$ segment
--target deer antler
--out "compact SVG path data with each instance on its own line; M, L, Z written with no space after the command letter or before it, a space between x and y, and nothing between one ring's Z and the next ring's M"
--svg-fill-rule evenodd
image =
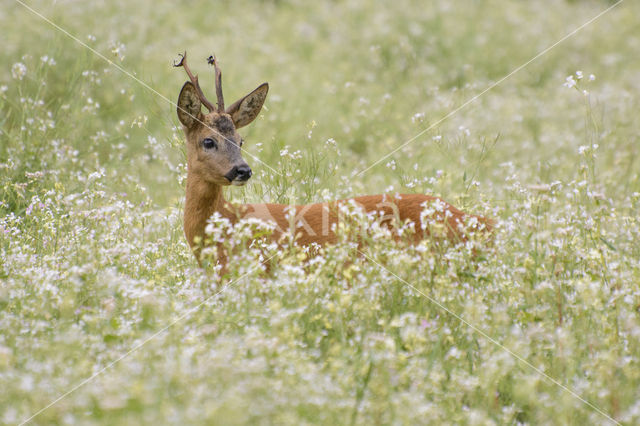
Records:
M180 54L180 62L174 62L174 67L178 67L182 66L185 70L188 76L195 87L200 100L209 111L210 112L214 111L215 108L211 102L207 100L199 84L198 79L198 75L194 76L191 72L187 64L187 53L185 50L184 54Z
M221 75L221 71L219 67L218 68L218 63L215 55L211 55L207 60L209 64L214 66L215 72L215 80L217 100L218 112L223 113L225 111L223 95L222 90Z

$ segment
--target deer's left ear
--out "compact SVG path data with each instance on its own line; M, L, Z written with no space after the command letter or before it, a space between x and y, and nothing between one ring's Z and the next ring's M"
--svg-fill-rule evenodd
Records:
M198 95L197 90L193 83L187 81L183 86L180 93L177 105L177 114L180 121L188 130L201 122L200 116L201 112L201 101Z
M249 124L256 118L261 110L266 98L269 88L268 83L263 83L249 94L234 103L226 109L226 113L230 115L236 128L240 128Z

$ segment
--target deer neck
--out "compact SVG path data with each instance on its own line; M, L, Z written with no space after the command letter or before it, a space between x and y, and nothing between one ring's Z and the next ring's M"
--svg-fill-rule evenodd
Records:
M222 216L227 218L234 222L235 217L230 210L223 196L222 186L210 183L189 173L187 176L184 221L184 232L189 244L192 248L196 243L197 238L204 238L207 221L215 212L219 212Z

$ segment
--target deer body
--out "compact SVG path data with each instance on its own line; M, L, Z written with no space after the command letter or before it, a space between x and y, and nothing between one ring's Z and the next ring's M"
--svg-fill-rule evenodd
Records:
M233 223L243 218L257 218L275 225L272 239L278 241L285 232L291 232L298 244L307 245L314 243L322 245L336 242L334 226L340 219L338 206L351 202L368 213L375 212L381 220L382 224L390 228L409 221L415 225L414 234L416 239L423 238L421 214L425 207L435 202L443 209L428 218L443 222L447 237L464 239L462 232L456 232L468 217L475 217L479 224L483 224L488 228L492 225L485 218L468 215L438 198L420 194L368 195L327 203L319 203L304 205L277 204L273 203L233 205L224 200L221 186L209 187L205 185L198 188L190 185L188 179L184 219L185 234L192 248L196 248L194 242L204 238L207 220L216 212Z
M414 240L419 240L430 234L429 227L434 222L442 224L446 238L465 240L464 226L470 219L477 229L491 230L491 221L478 216L468 215L436 197L419 194L371 195L325 203L293 206L286 204L252 204L232 205L226 202L223 196L223 186L245 184L251 176L251 170L241 155L242 139L236 130L252 122L260 112L268 91L268 84L264 83L247 95L225 109L222 95L221 74L214 57L209 62L215 66L216 78L217 108L205 97L199 85L197 76L193 76L186 64L186 52L177 66L183 66L191 79L184 84L179 96L177 113L185 131L187 147L187 179L184 221L184 231L189 244L199 261L199 245L204 239L207 220L216 212L233 223L242 218L250 217L273 223L275 229L271 237L278 242L286 231L294 236L297 243L303 245L315 243L322 245L336 242L334 225L340 221L340 204L351 203L376 216L383 226L392 227L410 221L414 226ZM434 206L428 218L423 215L424 208ZM203 104L210 112L204 115L200 110ZM224 262L223 254L219 261Z

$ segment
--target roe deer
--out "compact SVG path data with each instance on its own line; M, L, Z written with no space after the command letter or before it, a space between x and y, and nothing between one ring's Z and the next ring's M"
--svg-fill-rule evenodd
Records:
M316 243L322 245L337 241L332 225L339 221L337 209L341 203L353 202L368 212L379 213L383 219L380 223L390 228L393 224L411 222L419 225L414 234L416 242L430 234L423 221L443 225L447 239L465 241L465 225L483 232L491 232L492 221L479 216L468 215L436 197L419 194L359 196L349 200L339 200L334 202L294 206L283 204L255 204L231 205L224 200L222 188L226 185L245 185L253 173L241 155L243 140L236 130L253 122L262 109L268 90L268 84L264 83L225 109L221 83L221 73L215 58L210 56L209 61L215 68L217 107L206 99L196 76L188 69L186 52L174 66L184 68L190 79L182 86L177 105L177 115L182 124L186 138L187 172L186 195L184 218L184 231L189 244L199 262L201 244L204 240L207 220L216 212L233 223L243 217L252 217L273 223L276 229L270 237L277 241L288 229L294 235L298 244L305 245ZM219 246L219 261L225 270L226 257ZM201 113L201 104L208 108L209 114ZM289 217L293 206L295 218ZM297 229L289 229L294 222Z

